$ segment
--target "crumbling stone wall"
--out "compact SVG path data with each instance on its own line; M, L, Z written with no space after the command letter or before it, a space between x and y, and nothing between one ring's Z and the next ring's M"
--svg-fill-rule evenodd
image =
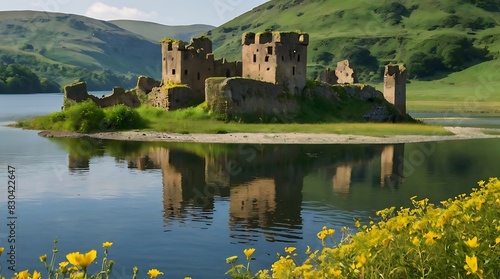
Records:
M281 122L287 122L284 120L293 118L299 112L300 108L297 98L292 96L285 91L283 87L273 84L250 79L240 78L229 78L225 79L217 78L211 78L206 80L206 98L207 104L210 110L228 119L241 118L250 118L254 120L275 120Z
M329 68L326 69L324 74L323 81L329 84L352 84L359 83L355 71L349 65L349 60L342 60L337 63L337 67L334 72Z
M148 95L148 99L147 104L155 107L162 108L168 110L175 110L195 106L203 102L203 100L199 98L199 94L190 88L186 86L178 86L169 88L164 86L154 88Z
M307 48L309 42L309 38L308 34L291 32L277 32L253 33L249 32L244 34L242 38L242 60L243 68L242 73L244 77L250 78L271 83L285 87L293 94L299 94L306 84Z
M64 88L65 100L80 102L90 99L96 103L100 107L108 107L121 104L134 108L140 106L141 103L136 94L132 92L126 92L123 88L115 87L110 95L100 98L95 96L88 93L85 81L84 82L75 83Z
M406 85L407 75L406 68L402 65L386 65L385 69L384 80L384 96L387 101L395 106L403 117L406 115Z
M147 93L151 92L153 88L158 87L160 86L160 82L153 79L149 77L144 76L140 76L138 79L137 83L136 88L142 92L147 94Z

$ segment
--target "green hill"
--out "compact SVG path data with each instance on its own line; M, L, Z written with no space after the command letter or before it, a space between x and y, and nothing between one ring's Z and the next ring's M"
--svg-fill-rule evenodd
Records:
M310 41L308 59L308 72L311 78L318 78L326 67L335 67L338 60L350 59L352 66L360 72L360 81L376 83L381 81L383 65L390 62L403 62L407 64L410 77L422 80L433 80L445 77L451 73L463 71L475 65L500 60L500 0L383 0L379 1L357 0L348 1L326 0L272 0L206 33L214 42L216 56L236 60L241 60L241 35L245 32L261 32L265 30L299 30L310 34ZM481 67L488 70L492 67Z
M26 11L13 11L9 12L0 12L0 64L8 64L17 63L29 67L37 75L57 82L62 85L78 80L87 80L90 90L110 90L114 84L129 87L134 83L138 75L147 75L159 79L161 75L161 53L159 44L110 23L81 16L57 13Z
M206 32L216 27L215 26L199 24L194 25L180 26L169 26L150 22L127 20L111 20L109 22L118 26L133 33L138 34L142 36L155 42L157 42L166 37L177 39L184 41L189 41L192 37Z

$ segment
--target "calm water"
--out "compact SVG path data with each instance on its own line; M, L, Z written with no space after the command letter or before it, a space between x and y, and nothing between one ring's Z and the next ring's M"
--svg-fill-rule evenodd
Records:
M293 245L302 250L308 245L319 249L316 233L325 225L339 229L345 226L352 226L354 218L373 219L377 210L390 206L409 206L411 196L428 197L434 202L468 192L478 180L498 175L499 140L477 140L391 145L252 145L124 142L83 139L48 139L39 137L36 131L27 131L0 126L0 171L4 172L0 190L0 224L7 223L7 165L15 166L17 175L16 216L17 270L43 268L37 256L51 251L54 238L59 241L59 260L63 260L65 254L76 250L84 252L101 246L104 241L114 242L109 256L116 261L115 278L131 278L131 269L136 264L144 273L153 266L165 272L165 278L223 278L226 270L225 258L232 255L243 257L242 249L255 246L255 268L268 267L276 258L276 252L282 252L284 247ZM30 116L59 110L63 96L56 94L47 95L0 96L0 122L4 124ZM7 227L0 226L0 246L7 246ZM3 254L1 259L5 271L8 265Z

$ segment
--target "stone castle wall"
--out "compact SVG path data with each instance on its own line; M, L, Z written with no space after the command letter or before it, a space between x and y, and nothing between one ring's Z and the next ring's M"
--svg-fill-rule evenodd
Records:
M273 83L284 87L288 89L290 93L299 94L306 84L307 48L309 41L308 34L276 32L254 33L250 33L243 34L242 41L242 63L243 65L242 76L248 78Z
M212 78L206 80L206 99L208 107L217 114L225 116L228 119L250 117L263 119L271 119L276 118L276 121L285 122L284 118L287 119L296 115L300 109L298 99L286 93L282 87L273 84L250 79L240 78L229 78L225 79L217 78Z
M100 107L109 107L121 104L134 108L140 106L141 102L135 93L131 92L126 92L123 88L115 87L110 95L100 98L95 96L88 93L87 88L85 82L80 82L64 87L65 100L77 102L82 102L86 100L90 99L96 103Z

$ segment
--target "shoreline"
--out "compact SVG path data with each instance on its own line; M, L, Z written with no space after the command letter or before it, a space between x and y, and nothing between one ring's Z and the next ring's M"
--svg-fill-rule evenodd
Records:
M455 135L443 136L409 135L401 135L382 137L376 137L359 135L337 134L290 133L238 133L216 134L183 134L149 131L134 131L106 132L87 134L81 134L76 132L62 131L41 131L37 135L48 138L89 138L109 140L163 142L185 142L208 143L266 144L386 144L409 143L454 140L477 139L500 138L500 129L461 127L443 127L447 130ZM494 135L486 134L487 131L498 133Z

